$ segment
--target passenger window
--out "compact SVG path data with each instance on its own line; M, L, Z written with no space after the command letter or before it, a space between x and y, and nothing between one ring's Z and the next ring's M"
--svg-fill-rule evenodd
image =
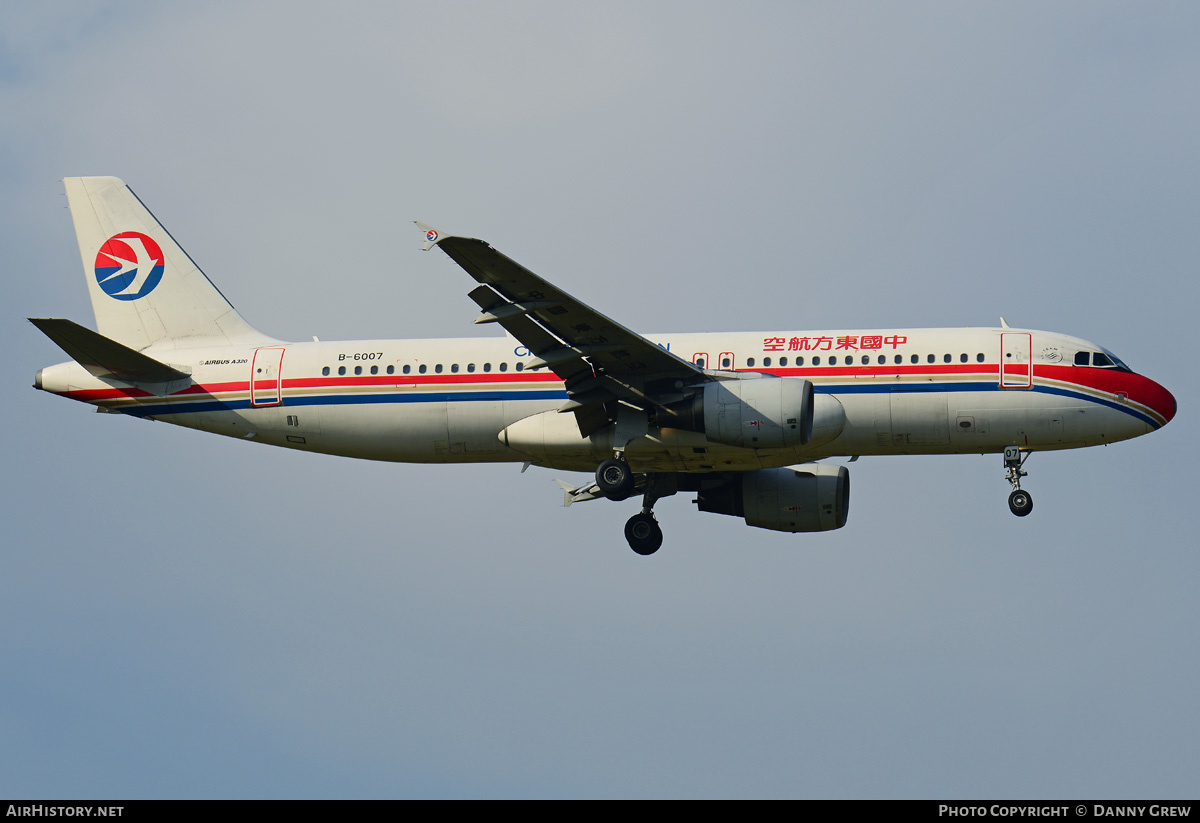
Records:
M452 364L450 369L452 373L458 373L459 371L459 365L457 364Z
M755 364L755 358L749 356L746 360L746 368L753 368Z
M969 358L967 354L965 353L961 353L960 356L960 362L965 363L967 363Z
M443 372L443 365L439 363L435 365L435 373L440 374Z
M932 364L936 362L936 358L934 354L930 354L928 355L927 356L927 363Z
M395 369L394 365L388 365L386 369L386 374L390 375L394 374L394 369Z
M374 365L373 364L370 368L370 372L373 376L374 375L378 374L378 366Z
M919 355L915 354L913 354L912 356L911 354L910 362L913 364L918 364L919 362Z
M781 357L779 361L779 367L786 367L788 364L788 357Z
M952 361L952 356L948 353L944 355L943 360L946 363L951 363Z
M886 363L886 356L882 355L877 356L877 361L879 365L882 365Z
M346 373L346 367L342 366L343 367L339 367L338 372L339 376L347 374Z
M476 368L474 363L473 365L473 363L467 365L467 372L470 373L474 373Z
M695 364L701 369L705 368L705 358L696 358ZM765 363L765 365L769 365L769 363Z
M506 362L502 362L499 366L499 371L502 372L506 372L508 367Z
M418 369L420 374L424 374L427 373L427 368L428 368L426 364L421 364Z
M901 364L903 360L903 356L898 354L894 356L894 363L897 364Z
M864 355L861 357L861 361L862 365L869 365L870 359L868 355Z
M803 366L804 364L804 358L802 357L797 357L796 360L795 365L798 366Z
M361 375L362 373L362 367L357 365L354 369L354 374L357 375Z
M486 362L483 366L483 372L488 373L492 372L491 371L491 364Z
M812 365L816 366L820 365L821 361L821 360L820 356L814 356L812 361Z
M327 366L323 368L322 373L325 377L326 376L330 375L330 367Z
M985 361L985 357L984 353L977 353L976 357L976 361L980 363L982 363Z
M403 373L407 375L411 373L411 366L406 364L407 365L404 365L402 369Z

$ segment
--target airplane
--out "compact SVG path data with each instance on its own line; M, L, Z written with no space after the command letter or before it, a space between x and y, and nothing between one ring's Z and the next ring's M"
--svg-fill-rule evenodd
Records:
M664 537L652 510L658 500L682 491L695 492L699 511L741 517L751 527L795 533L837 530L848 522L849 468L829 459L881 455L1001 453L1013 515L1030 514L1034 499L1021 485L1031 453L1109 444L1155 431L1174 418L1177 401L1165 387L1133 371L1110 350L1073 336L1012 327L972 328L791 331L778 327L754 333L638 334L559 289L478 239L447 235L421 222L425 250L439 248L479 284L467 294L481 310L474 323L497 323L507 336L490 338L283 342L251 327L123 181L109 176L64 179L98 331L58 317L29 319L72 359L37 371L34 388L96 406L97 411L130 415L282 447L357 458L418 463L512 462L595 475L580 487L562 481L565 505L602 498L618 501L641 495L641 509L626 522L625 538L637 554L654 554Z

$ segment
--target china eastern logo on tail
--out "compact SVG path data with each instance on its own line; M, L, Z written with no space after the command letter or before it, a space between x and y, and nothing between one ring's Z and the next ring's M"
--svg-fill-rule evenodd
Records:
M119 300L132 301L148 295L161 281L164 271L164 257L158 244L150 237L142 233L130 231L113 235L101 247L97 255L94 269L97 282L102 290L109 296Z

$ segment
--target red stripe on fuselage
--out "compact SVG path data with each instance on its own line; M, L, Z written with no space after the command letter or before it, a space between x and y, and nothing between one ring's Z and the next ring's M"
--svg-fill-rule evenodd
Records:
M1112 369L1063 365L1059 366L1039 366L1035 368L1035 377L1068 382L1100 392L1115 395L1121 395L1152 410L1161 416L1168 423L1176 414L1176 401L1172 394L1160 384L1139 374Z
M548 384L561 382L557 376L548 372L514 372L503 374L458 374L325 376L283 379L283 389L329 389L486 385L497 386L534 383ZM1125 397L1155 411L1169 422L1176 413L1176 401L1170 392L1152 380L1137 374L1117 370L1067 365L1034 365L1034 378L1070 384L1097 392ZM763 372L778 376L813 378L870 379L905 377L969 377L998 380L997 363L976 364L939 364L795 367L745 370ZM141 389L131 387L79 390L64 393L70 398L86 402L110 400L151 398L155 396ZM249 382L244 380L190 385L169 397L206 396L249 391ZM276 380L256 381L256 390L274 389Z
M561 379L552 373L532 372L517 372L505 374L435 374L401 375L328 376L309 378L284 379L285 388L320 388L350 386L371 386L446 385L481 384L502 384L538 382L561 383Z

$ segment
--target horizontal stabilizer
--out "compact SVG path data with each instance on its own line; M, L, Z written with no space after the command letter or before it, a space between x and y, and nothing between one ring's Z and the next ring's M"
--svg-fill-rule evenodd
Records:
M69 320L52 318L29 318L32 323L92 375L98 377L110 377L129 382L140 383L162 383L189 378L188 374L143 354L94 331Z

